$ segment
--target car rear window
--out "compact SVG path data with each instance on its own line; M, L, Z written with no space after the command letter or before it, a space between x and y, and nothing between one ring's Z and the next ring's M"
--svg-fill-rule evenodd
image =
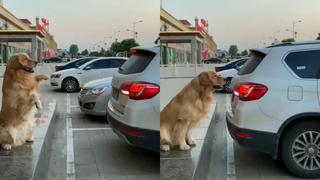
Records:
M258 66L262 61L266 55L266 54L259 52L255 51L251 51L248 59L246 62L241 68L238 73L238 75L243 75L252 73Z
M138 50L136 53L132 54L132 56L120 67L118 72L121 74L132 74L139 73L143 72L150 63L155 56L156 54L152 52Z
M313 51L293 52L287 55L285 59L285 62L294 73L301 78L317 79L319 78L320 60L320 50L313 50Z

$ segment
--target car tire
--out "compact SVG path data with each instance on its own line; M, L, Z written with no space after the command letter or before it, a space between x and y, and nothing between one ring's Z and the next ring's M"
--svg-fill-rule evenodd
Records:
M293 126L286 132L281 141L281 147L280 151L281 159L284 164L289 171L293 174L299 177L306 178L320 178L320 146L319 148L320 140L320 123L312 120L308 120L297 124Z
M229 86L231 86L231 82L232 78L230 77L229 77L225 79L225 83L223 87L223 91L227 93L232 93L233 91L233 89Z
M71 77L64 79L62 83L62 90L66 92L74 92L78 90L79 89L79 85L78 81L74 78L69 78Z

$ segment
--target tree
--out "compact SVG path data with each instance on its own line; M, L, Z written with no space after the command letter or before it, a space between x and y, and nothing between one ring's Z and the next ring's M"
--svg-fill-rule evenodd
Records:
M237 55L238 51L238 49L237 45L231 45L229 48L229 54L231 55L231 59L232 58Z
M245 50L243 51L242 51L240 55L243 56L248 56L248 52L249 51Z
M134 47L139 46L139 44L134 40L136 39L126 39L120 42L115 42L111 45L110 50L110 51L114 57L118 52L121 52L126 51L129 55L130 53L130 49Z
M89 56L93 56L98 57L99 56L99 52L97 51L91 51L89 55Z
M285 43L289 43L294 42L296 41L292 38L286 38L288 39L284 39L280 42Z
M103 48L102 47L99 53L99 56L105 56L106 54L106 50Z
M82 51L81 54L82 55L86 56L87 55L89 54L89 51L86 49Z
M78 45L74 44L72 44L69 49L69 51L71 55L72 59L73 58L77 55L79 50Z
M316 40L320 40L320 33L318 33L318 36Z

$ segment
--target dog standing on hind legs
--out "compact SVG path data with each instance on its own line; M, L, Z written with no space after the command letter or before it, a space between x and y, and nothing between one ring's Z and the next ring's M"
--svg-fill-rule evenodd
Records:
M210 109L213 97L213 91L216 89L221 89L225 82L223 78L219 76L213 71L206 72L202 72L196 77L179 92L163 109L160 114L160 149L164 151L169 151L172 147L178 146L180 150L189 150L191 145L195 145L195 141L191 138L192 129L197 126L200 122L200 120L205 118L208 114Z
M39 90L40 92L40 82L49 78L43 75L35 76L34 69L37 63L37 62L30 59L28 55L24 53L18 53L13 56L12 59L8 62L4 76L2 92L3 92L2 104L2 108L0 112L0 143L3 149L9 150L13 147L23 145L27 141L33 141L32 128L32 121L37 109L39 109L43 106L41 104Z

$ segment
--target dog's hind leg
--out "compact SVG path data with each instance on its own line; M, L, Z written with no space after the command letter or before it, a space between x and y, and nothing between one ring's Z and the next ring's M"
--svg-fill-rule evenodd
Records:
M175 137L174 139L179 146L179 149L182 150L189 150L190 148L190 147L186 142L186 137L189 125L189 121L187 120L182 119L178 119L174 126L173 130L173 134Z
M12 146L14 146L16 143L16 137L17 133L15 129L12 128L8 129L4 128L0 128L1 129L0 132L1 140L0 138L1 146L2 148L6 150L11 150Z
M161 127L160 130L160 149L164 151L168 151L170 150L171 140L170 135L166 127Z

